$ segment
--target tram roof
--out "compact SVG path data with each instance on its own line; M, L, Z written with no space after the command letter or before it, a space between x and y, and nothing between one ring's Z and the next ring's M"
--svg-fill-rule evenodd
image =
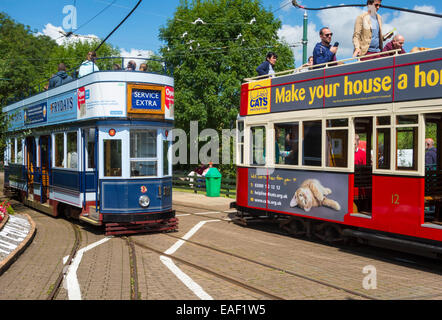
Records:
M98 71L51 89L47 90L4 107L2 111L12 116L9 127L10 131L19 130L59 123L95 118L112 117L124 117L128 115L128 108L133 102L132 95L136 90L154 93L153 98L149 101L145 98L143 103L151 105L157 103L156 108L151 107L146 114L159 114L162 109L166 119L173 120L173 111L169 113L165 112L165 88L169 88L172 96L170 100L173 105L173 92L174 80L170 76L146 72L118 70L116 71ZM80 110L80 100L84 100L84 111ZM140 110L135 111L140 113L146 113Z
M289 111L362 105L442 98L442 47L413 53L397 54L393 51L380 54L394 54L371 60L363 61L359 58L353 58L310 67L303 67L276 73L272 76L262 76L245 79L242 86L240 116Z

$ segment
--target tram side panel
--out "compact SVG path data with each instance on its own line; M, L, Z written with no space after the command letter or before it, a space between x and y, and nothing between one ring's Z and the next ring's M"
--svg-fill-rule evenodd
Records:
M280 213L292 216L297 216L338 223L345 225L433 240L442 241L442 230L424 224L424 178L391 176L373 176L373 187L372 210L371 214L365 214L353 213L353 197L354 191L353 174L343 173L333 173L277 169L253 168L237 167L237 206L241 209L257 214L267 212ZM311 198L309 191L299 192L303 189L312 188L302 184L308 180L316 180L327 200L321 204L305 205L300 203L303 197Z

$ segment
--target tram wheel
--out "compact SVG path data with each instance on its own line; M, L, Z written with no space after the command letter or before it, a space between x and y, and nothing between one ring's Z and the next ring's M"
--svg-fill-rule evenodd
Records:
M317 225L314 229L314 235L318 238L328 243L333 243L340 242L344 240L344 238L342 235L341 228L335 224L330 223L326 222L327 223L322 223Z
M285 221L280 224L280 227L291 235L294 236L301 236L306 234L306 227L305 222L302 218L293 217Z

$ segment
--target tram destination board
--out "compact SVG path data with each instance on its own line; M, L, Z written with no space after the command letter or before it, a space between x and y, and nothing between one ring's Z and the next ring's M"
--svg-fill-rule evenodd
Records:
M241 107L242 115L251 115L268 113L310 109L339 107L429 99L442 98L442 49L421 52L417 54L409 54L338 66L330 68L324 68L296 74L251 82L242 87L248 92L242 103L247 103L247 107Z

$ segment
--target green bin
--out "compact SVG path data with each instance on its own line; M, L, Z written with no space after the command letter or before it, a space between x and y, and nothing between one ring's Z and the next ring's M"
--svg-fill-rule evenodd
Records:
M209 197L219 197L220 195L221 183L221 179L222 175L221 174L217 168L210 168L207 172L205 176L206 182L206 195Z

